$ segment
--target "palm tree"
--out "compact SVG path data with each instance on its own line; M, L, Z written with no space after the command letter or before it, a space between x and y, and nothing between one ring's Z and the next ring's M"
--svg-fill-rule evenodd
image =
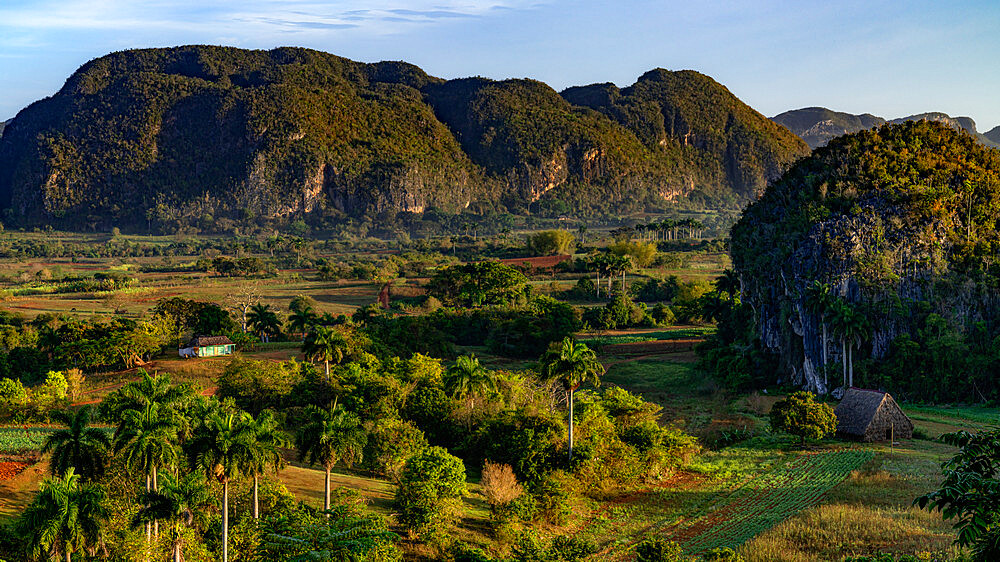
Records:
M270 309L270 305L258 303L250 308L247 317L247 322L260 337L262 342L268 342L271 335L276 334L280 331L281 323L276 313Z
M299 454L299 459L307 461L310 465L321 464L325 471L324 510L330 510L330 471L339 461L348 466L361 459L362 451L367 441L367 435L359 419L355 414L344 411L342 407L336 407L326 410L311 405L306 411L310 421L297 432L295 444Z
M161 472L159 476L162 485L158 491L148 491L139 498L144 505L133 519L134 525L164 522L170 526L168 537L172 543L173 562L182 561L182 551L184 543L183 529L202 525L206 522L205 510L216 505L202 475L194 471L177 477L168 472Z
M279 448L289 447L290 442L278 428L278 423L271 411L264 411L255 419L248 417L246 421L246 430L248 434L248 448L247 463L243 470L253 476L253 519L259 519L259 507L258 492L259 476L272 467L276 470L284 467L285 463Z
M122 455L127 465L133 469L141 471L145 477L145 491L150 492L158 489L157 475L159 467L167 467L175 465L179 459L178 449L175 444L178 426L174 412L161 406L159 402L150 402L142 410L130 409L124 411L113 438L114 450ZM150 539L150 528L146 527L147 543ZM154 521L153 529L158 535L158 526Z
M822 355L824 375L824 385L828 388L829 384L826 369L828 362L828 325L827 320L833 301L830 286L819 281L815 280L806 290L806 298L805 303L808 310L813 314L819 316L821 322L822 336Z
M106 466L111 444L106 432L90 426L92 407L88 405L84 407L75 414L69 410L56 413L55 418L68 427L49 434L42 448L43 453L53 452L49 467L54 475L61 475L72 469L85 480L92 480L102 475Z
M104 490L95 484L81 484L81 478L71 466L63 476L51 478L42 483L41 488L32 503L25 510L18 523L20 536L27 538L32 556L60 556L70 562L74 553L84 551L94 551L103 544L103 526L108 514L103 506Z
M553 342L540 360L540 372L542 380L559 381L566 392L569 410L568 422L569 438L569 458L572 459L573 445L573 415L574 393L581 385L591 381L595 386L600 384L600 377L606 372L602 364L598 361L595 353L584 344L575 342L572 337L567 337L561 342Z
M223 486L223 562L228 562L228 542L229 520L228 499L229 483L239 475L241 468L251 464L249 455L251 438L246 423L248 415L244 413L239 417L234 413L222 414L213 412L196 431L193 439L188 448L188 454L191 466L203 469L209 478L216 478Z
M853 386L853 347L860 344L868 335L869 330L866 317L861 313L854 310L848 303L838 298L832 305L831 317L834 333L840 337L842 345L844 377L844 386Z
M474 355L459 356L455 364L446 371L444 381L445 389L454 397L460 399L470 398L470 415L469 422L471 428L471 412L475 407L475 395L484 393L488 391L495 391L497 387L494 373L482 366Z
M302 334L302 341L305 341L305 335L317 321L317 315L307 306L297 310L293 310L288 318L290 330L294 332L298 332Z
M330 362L339 363L343 360L348 347L348 343L342 332L327 326L317 326L313 332L309 333L303 343L303 352L308 359L315 361L324 361L326 378L330 380Z

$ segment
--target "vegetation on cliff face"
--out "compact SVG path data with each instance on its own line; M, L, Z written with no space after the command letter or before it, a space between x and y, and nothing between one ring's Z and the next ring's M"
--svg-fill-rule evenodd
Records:
M796 159L808 153L808 147L797 137L749 107L712 78L691 70L672 72L661 68L644 73L634 85L620 90L612 84L598 84L567 89L562 94L569 102L597 110L631 130L652 152L684 172L680 184L668 185L663 195L668 197L697 190L708 199L731 197L749 199L756 195Z
M877 386L932 399L994 399L1000 397L1000 384L989 374L1000 362L1000 320L997 293L1000 276L998 222L1000 215L1000 153L979 144L974 137L931 121L895 124L838 138L798 163L759 200L750 205L732 231L732 258L742 285L742 303L753 311L755 336L762 347L779 355L781 376L790 383L822 392L840 385L842 372L855 368L855 384ZM920 348L928 351L925 364L910 364Z
M45 222L69 228L149 227L170 230L194 224L208 230L224 229L226 222L280 223L304 217L323 225L351 217L378 217L432 209L452 213L468 207L528 211L587 211L598 207L637 210L695 192L718 202L744 202L807 150L791 133L763 118L709 78L693 72L652 71L621 93L618 105L592 110L536 81L469 79L443 81L403 62L359 63L321 52L295 48L253 51L222 47L192 46L119 52L89 62L72 75L58 94L28 106L8 125L0 142L0 204L9 210L5 220L28 224Z

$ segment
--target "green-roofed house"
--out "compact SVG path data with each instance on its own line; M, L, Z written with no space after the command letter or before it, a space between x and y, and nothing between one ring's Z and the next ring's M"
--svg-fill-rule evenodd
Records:
M235 345L227 336L195 336L187 346L179 349L179 355L184 358L195 357L212 357L233 355L235 349Z

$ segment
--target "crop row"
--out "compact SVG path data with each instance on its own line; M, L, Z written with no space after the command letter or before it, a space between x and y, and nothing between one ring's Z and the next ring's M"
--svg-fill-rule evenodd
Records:
M674 537L689 553L698 553L714 547L735 547L801 511L818 503L823 495L871 458L873 453L860 449L800 455L793 461L765 473L749 481L730 496L724 504L676 533Z
M57 428L39 427L5 427L0 429L0 453L19 453L37 450L41 448L49 434L57 430ZM105 431L111 432L112 428L106 428Z

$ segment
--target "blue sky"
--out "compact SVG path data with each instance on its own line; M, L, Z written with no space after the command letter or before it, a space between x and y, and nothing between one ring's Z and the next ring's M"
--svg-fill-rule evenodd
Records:
M91 59L121 49L200 43L262 48L289 45L311 47L361 61L404 60L417 64L430 74L446 78L481 75L493 78L533 77L556 88L609 81L625 87L650 68L694 69L710 75L768 117L788 109L817 105L854 113L865 112L892 118L930 110L972 116L982 132L1000 124L1000 36L1000 2L892 2L875 0L719 2L621 0L617 2L520 0L342 0L0 0L0 119L8 118L32 101L53 94L76 68Z

